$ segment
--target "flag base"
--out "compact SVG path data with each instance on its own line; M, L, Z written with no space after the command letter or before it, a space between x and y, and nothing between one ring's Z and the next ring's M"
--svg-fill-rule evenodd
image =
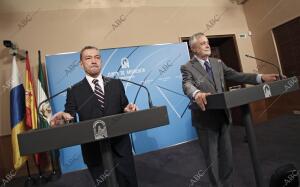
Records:
M53 170L49 176L48 179L50 181L55 181L59 179L61 177L61 173L54 170Z
M36 182L34 178L30 177L27 177L27 178L24 184L24 187L31 187L35 186Z
M48 179L42 175L39 175L37 179L36 180L36 186L42 186L48 182Z

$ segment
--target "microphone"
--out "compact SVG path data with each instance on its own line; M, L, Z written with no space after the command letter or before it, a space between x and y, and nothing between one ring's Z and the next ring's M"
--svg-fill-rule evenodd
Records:
M279 76L279 80L282 80L283 78L283 76L279 68L279 66L277 66L270 62L263 60L259 58L254 57L247 54L245 56L249 58L252 58L257 60L268 64L271 65L277 69Z
M121 79L120 78L121 81L130 83L136 85L140 87L142 87L146 90L148 97L148 102L149 108L153 108L152 100L150 94L150 93L147 87L143 85L132 81Z
M42 118L43 120L43 117L41 113L40 114L40 109L42 105L43 104L51 100L56 97L62 93L66 92L67 90L72 88L72 86L69 86L69 87L61 91L46 99L41 102L38 106L38 115L40 122Z

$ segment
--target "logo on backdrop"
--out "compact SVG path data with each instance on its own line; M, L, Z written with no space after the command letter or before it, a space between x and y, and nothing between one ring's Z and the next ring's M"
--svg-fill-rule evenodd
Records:
M93 129L95 140L103 139L104 138L108 137L107 133L107 129L104 121L100 120L98 120L94 122L93 125Z
M270 86L267 84L266 83L263 87L263 91L264 91L265 98L271 97L272 96Z
M125 57L121 59L121 68L124 69L129 68L129 62L128 58Z

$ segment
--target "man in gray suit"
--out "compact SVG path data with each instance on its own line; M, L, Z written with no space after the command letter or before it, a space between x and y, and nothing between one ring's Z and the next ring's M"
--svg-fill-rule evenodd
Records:
M191 49L195 55L191 60L184 65L181 66L181 71L183 79L182 85L184 93L191 99L191 103L190 107L192 116L192 124L196 129L201 147L203 152L208 170L210 185L215 187L231 187L232 185L231 177L233 172L232 149L230 137L230 132L231 116L229 110L206 110L205 105L207 104L206 97L208 95L223 92L225 91L225 80L229 80L241 83L254 84L258 84L262 82L267 82L277 80L278 75L274 74L254 74L238 72L227 66L219 59L208 57L211 55L211 51L208 39L203 33L196 33L190 38L189 43Z

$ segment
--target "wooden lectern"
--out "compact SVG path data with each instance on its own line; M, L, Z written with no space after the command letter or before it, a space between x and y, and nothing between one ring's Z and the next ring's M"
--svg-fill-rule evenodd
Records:
M108 138L157 127L169 124L169 120L166 106L161 106L139 111L119 114L104 117L96 119L61 125L51 128L38 129L27 131L18 135L18 139L20 152L21 155L27 155L35 153L48 151L91 142L98 141L101 148L102 158L104 170L111 170L111 173L105 181L107 186L112 187L117 187L118 185L115 173L113 169L114 165L112 157L111 148Z
M243 120L246 130L253 167L255 175L256 183L257 187L264 187L263 181L262 170L259 164L257 156L257 151L255 134L253 128L251 115L249 107L249 103L267 98L284 94L294 91L299 90L299 83L297 77L293 77L286 79L262 84L250 87L240 89L227 92L220 93L207 96L207 102L206 109L227 109L238 106L242 106L242 116Z

